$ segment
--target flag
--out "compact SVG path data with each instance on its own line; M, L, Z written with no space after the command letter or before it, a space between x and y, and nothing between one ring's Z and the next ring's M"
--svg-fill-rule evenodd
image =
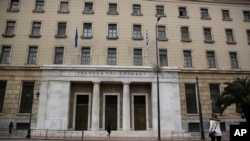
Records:
M76 28L75 37L75 49L77 47L78 39L78 33Z
M146 47L149 48L149 39L147 29L146 32Z

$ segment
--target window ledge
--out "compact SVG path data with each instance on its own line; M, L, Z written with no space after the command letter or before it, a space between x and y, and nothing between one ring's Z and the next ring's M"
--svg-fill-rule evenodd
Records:
M181 39L182 42L192 42L192 40L190 39Z
M43 10L36 10L34 8L32 12L35 13L45 13L45 11Z
M199 19L206 20L211 20L211 17L202 17Z
M168 38L158 38L158 41L168 41Z
M178 18L183 18L188 19L190 17L188 16L178 16Z
M108 11L107 14L108 15L119 15L119 13L117 12L112 12Z
M28 113L18 113L15 115L20 116L28 116L32 114Z
M250 22L250 20L243 20L243 22Z
M6 33L2 34L3 37L7 37L12 38L10 37L15 37L15 34L4 34Z
M114 37L110 37L108 36L105 38L111 40L116 40L120 38L118 36Z
M42 36L40 35L34 35L30 34L29 37L32 38L40 38Z
M61 11L59 9L57 13L64 14L69 14L71 12L69 11Z
M141 13L131 13L132 16L143 16L143 14Z
M221 19L224 21L233 21L231 17L230 19Z
M67 35L55 35L55 38L67 38Z
M216 41L212 40L204 40L204 43L214 43Z
M145 38L141 37L132 37L133 40L143 40Z
M94 14L94 11L83 11L82 14Z
M237 44L237 42L236 41L230 42L228 41L225 43L230 44Z
M155 17L167 17L166 14L162 14L162 15L155 14Z
M94 37L92 36L83 36L82 34L81 38L84 39L92 39Z
M13 9L8 8L7 11L8 12L20 12L20 10L18 9L13 10Z

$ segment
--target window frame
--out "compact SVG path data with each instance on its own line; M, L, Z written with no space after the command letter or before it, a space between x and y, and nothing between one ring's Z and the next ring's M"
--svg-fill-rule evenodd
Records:
M232 18L230 16L230 11L226 9L222 9L222 20L225 21L232 21Z
M38 21L33 21L32 23L32 27L31 32L29 36L30 37L38 38L41 37L41 30L42 22ZM38 30L38 34L34 34L37 32Z
M206 51L206 55L208 67L209 68L214 69L212 68L217 68L216 60L215 53L214 51Z
M7 86L7 80L0 80L0 114L3 113L3 109L5 98L6 92L7 88L6 90Z
M32 109L34 95L35 83L34 81L22 81L22 84L20 100L18 113L23 114L33 114L31 113ZM31 89L32 87L32 91ZM27 92L28 90L28 94ZM29 95L30 93L30 97Z
M44 7L45 9L45 1L43 0L36 0L35 5L35 9L34 7L33 12L42 13L46 12L45 11Z
M90 65L91 63L91 48L89 47L82 47L81 52L81 65Z
M194 83L185 83L184 86L185 92L186 108L186 113L189 114L193 114L191 115L196 114L194 115L198 114L198 109L197 94L197 89L196 91L197 87L196 89L197 85ZM191 108L195 108L193 109L187 108L191 106ZM188 95L191 95L191 97L188 97ZM187 89L188 87L189 89L189 90ZM189 101L191 100L192 102Z
M239 69L238 57L237 52L233 52L231 51L229 52L229 56L231 67L231 69ZM235 56L232 56L233 55Z
M181 6L178 8L179 16L177 17L182 18L189 18L188 14L187 9L185 6Z
M229 28L227 28L225 29L226 39L226 43L229 44L236 44L236 42L233 29Z
M84 4L84 8L82 13L85 14L94 14L94 3L92 2L85 2Z
M203 20L211 20L210 14L209 13L208 8L200 8L201 18Z
M17 22L13 20L9 20L7 21L6 22L6 26L4 34L1 35L4 37L14 37L15 35L16 23Z
M212 33L212 29L209 27L203 27L203 28L204 42L207 43L214 43L214 41L213 38L214 40Z
M117 48L108 48L107 53L107 65L117 65Z
M143 39L142 32L142 25L140 24L133 24L133 37L131 37L135 40L142 40Z
M7 8L7 12L19 12L20 10L20 0L10 0L10 4L8 10Z
M159 60L160 66L168 66L168 54L167 49L159 49ZM166 61L163 61L164 60Z
M38 46L30 46L28 47L28 51L27 62L26 63L30 65L36 65L37 64L38 50ZM33 50L31 49L35 49L35 51Z
M70 13L69 9L70 5L70 2L69 1L61 0L59 4L58 14L59 13Z
M141 7L142 9L141 4L133 4L132 7L132 11L131 15L134 16L142 16L143 14L142 15L142 11Z
M244 10L243 12L243 16L244 20L242 21L246 22L250 22L250 10Z
M133 51L133 58L134 66L142 66L143 65L143 61L142 50L141 48L134 48Z
M92 23L88 22L84 23L83 24L83 33L81 37L82 38L83 38L86 39L84 38L88 39L93 38L93 32L92 27Z
M155 16L158 17L158 16L162 17L166 17L165 10L165 6L163 5L156 5L156 12Z
M53 64L57 64L57 65L65 63L64 62L64 47L62 46L57 46L59 47L55 47L54 55L54 59ZM59 50L60 49L62 50Z
M192 41L190 36L189 27L187 26L182 26L181 29L181 41L184 42L191 42Z
M9 45L3 45L1 50L1 54L0 58L1 56L0 64L10 64L11 56L12 47ZM3 50L5 49L9 49L7 51Z
M67 36L67 22L61 22L63 21L57 23L57 32L55 36L57 38L66 38Z
M212 113L220 113L220 111L219 107L216 106L216 102L218 101L221 91L220 88L220 84L218 83L209 83L209 92L211 100L211 107Z
M118 39L118 27L116 23L111 23L109 24L108 25L108 32L107 39Z
M107 14L110 15L118 15L119 14L118 11L118 7L117 3L109 3L108 7L108 11Z
M192 51L190 50L183 50L184 65L185 68L192 68L193 67L192 56Z

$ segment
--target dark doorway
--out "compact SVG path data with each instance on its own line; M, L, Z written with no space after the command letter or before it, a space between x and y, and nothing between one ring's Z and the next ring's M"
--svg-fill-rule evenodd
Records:
M105 128L106 130L109 125L111 128L111 130L117 130L117 114L118 106L117 102L118 104L118 99L116 95L106 95L105 98Z
M141 95L139 96L134 96L134 130L146 130L146 100L145 96L141 96Z
M75 130L87 130L88 124L88 114L89 104L88 106L89 100L89 96L87 95L77 95L76 100L76 106L75 123Z

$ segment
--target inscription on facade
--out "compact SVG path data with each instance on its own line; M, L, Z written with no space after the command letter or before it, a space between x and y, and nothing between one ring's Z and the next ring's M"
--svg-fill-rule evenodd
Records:
M129 76L134 76L138 77L139 75L139 77L146 76L146 72L132 72L118 71L120 72L116 71L77 71L76 74L78 76L112 76L116 77Z

